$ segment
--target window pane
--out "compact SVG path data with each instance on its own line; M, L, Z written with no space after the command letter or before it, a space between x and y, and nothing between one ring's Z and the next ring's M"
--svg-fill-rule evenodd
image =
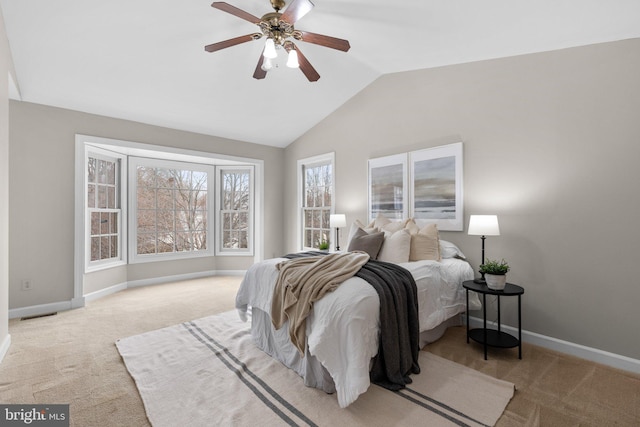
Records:
M138 187L137 192L137 209L155 209L156 199L156 190L149 188L142 187Z
M157 230L160 231L173 231L175 228L174 211L166 210L156 210Z
M100 233L100 213L98 212L92 212L91 215L91 235L99 235Z
M155 211L143 210L138 210L137 215L137 226L138 232L154 232L156 229L155 217L156 213Z
M138 233L137 240L137 254L152 254L156 252L156 234L146 234Z
M137 166L137 183L138 187L155 187L155 168L142 166Z
M309 209L310 210L306 210L305 215L305 228L313 228L313 222L314 214L313 210Z
M167 253L174 252L175 233L160 233L159 231L158 236L157 247L158 253Z
M110 250L109 238L108 236L104 236L100 238L100 260L109 258Z
M107 194L107 208L111 209L115 209L117 206L116 207L115 187L110 186L106 188Z
M156 209L174 209L174 190L168 189L157 189Z
M111 236L110 239L110 258L114 258L118 257L118 237L116 236Z
M101 184L106 184L107 182L107 164L108 162L104 160L97 160L97 182Z
M193 229L193 217L189 211L175 211L176 221L176 231L189 231Z
M94 208L96 204L96 186L93 184L89 184L88 186L87 201L87 207L90 208Z
M207 250L206 231L204 230L201 231L198 231L194 233L193 234L194 250Z
M96 181L96 164L97 160L94 158L89 157L87 167L87 179L89 183L95 183Z
M98 185L98 203L97 207L102 209L106 209L107 207L107 190L106 186L102 185Z
M110 231L108 231L112 234L117 234L118 232L118 214L116 213L111 213L110 216Z
M240 248L244 248L245 249L249 247L248 242L248 233L245 231L241 231L238 233L239 243Z
M116 166L115 162L106 162L106 183L115 186L116 182Z
M198 188L202 190L207 190L207 173L203 172L193 171L192 180L193 184L193 188Z
M109 234L110 228L109 224L109 220L110 214L107 212L101 212L100 215L100 234Z
M91 240L91 261L96 261L100 259L100 238L98 237L92 237Z
M330 211L327 209L323 209L321 213L321 218L322 218L320 227L323 229L329 229L330 227Z

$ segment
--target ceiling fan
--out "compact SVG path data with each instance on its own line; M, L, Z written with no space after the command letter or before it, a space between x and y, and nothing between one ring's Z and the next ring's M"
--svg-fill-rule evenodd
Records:
M285 5L285 0L270 0L271 4L275 11L266 14L259 18L225 2L212 2L212 7L223 11L260 26L261 32L249 34L205 46L206 52L213 52L253 40L257 40L265 36L267 39L253 76L257 79L264 79L268 71L273 67L272 60L277 57L276 47L284 48L288 54L287 66L295 68L299 67L310 82L316 81L321 77L294 43L293 40L308 42L346 52L350 49L349 41L333 37L294 29L294 24L314 7L313 3L309 0L293 0L283 13L279 12Z

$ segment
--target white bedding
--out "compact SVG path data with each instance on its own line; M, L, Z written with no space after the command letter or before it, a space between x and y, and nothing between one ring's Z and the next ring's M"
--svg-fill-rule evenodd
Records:
M376 355L378 348L379 318L379 300L376 291L363 279L352 277L344 282L333 292L327 294L316 303L307 321L307 337L308 353L316 358L330 374L334 382L339 405L345 408L369 387L369 370L371 358ZM443 259L442 262L430 261L421 261L398 264L411 272L416 282L418 295L420 332L430 330L456 314L464 312L466 307L466 294L461 285L463 281L473 279L473 270L467 262L457 259ZM241 318L246 321L248 307L254 307L270 315L273 290L278 274L276 264L287 259L275 258L254 264L247 272L236 295L236 306ZM470 298L471 309L477 309L481 306L477 295L471 293ZM284 332L289 325L285 325L280 332ZM285 360L280 360L289 366Z

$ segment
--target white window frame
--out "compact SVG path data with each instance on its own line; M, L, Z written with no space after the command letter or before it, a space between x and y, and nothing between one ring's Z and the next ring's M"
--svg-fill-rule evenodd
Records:
M254 243L255 225L254 221L255 209L255 171L253 166L218 166L216 176L217 181L216 190L216 207L217 211L215 216L217 236L215 240L216 242L216 256L254 256ZM248 248L235 249L231 248L224 248L223 245L222 214L226 212L235 212L222 209L222 198L224 181L221 176L225 173L244 172L249 171L249 188L250 194L248 223L250 228L248 234Z
M335 199L336 195L335 190L335 152L332 152L298 160L297 165L297 192L298 196L297 205L297 209L298 213L297 218L298 223L297 230L297 239L300 250L313 250L314 248L304 246L304 189L305 178L304 174L305 168L316 166L323 164L330 163L332 172L331 187L331 193L332 197L330 210L330 214L335 214ZM331 246L333 246L331 232L329 232Z
M158 145L79 134L75 134L74 217L74 289L72 307L77 308L85 305L85 276L94 271L116 267L125 268L130 263L128 227L129 218L128 199L128 156L134 156L181 161L216 166L235 167L249 165L254 167L254 203L253 258L255 263L264 260L264 211L265 207L264 192L264 181L265 175L264 160L162 145ZM127 182L127 187L121 186L121 210L121 262L105 265L87 270L85 253L88 248L85 240L87 235L86 226L86 149L95 151L100 148L113 157L122 155L121 172L121 183Z
M128 182L129 198L129 222L130 226L129 251L129 263L133 264L171 260L212 256L214 255L213 242L215 235L212 225L214 221L214 203L212 199L215 180L215 167L204 164L131 156L129 156L129 178ZM196 251L175 252L152 254L137 254L137 247L137 170L139 166L198 171L207 173L207 244L207 249Z
M126 182L127 157L119 153L85 145L84 156L83 182L84 194L82 198L83 202L84 218L84 272L88 273L127 264L127 259L127 224L126 220L127 208L126 185L124 189L122 184ZM91 222L90 217L93 210L88 207L88 162L90 157L103 160L112 161L119 161L119 172L116 176L116 191L118 194L120 204L120 208L116 209L101 209L101 211L115 212L119 212L118 223L118 257L103 260L91 261Z

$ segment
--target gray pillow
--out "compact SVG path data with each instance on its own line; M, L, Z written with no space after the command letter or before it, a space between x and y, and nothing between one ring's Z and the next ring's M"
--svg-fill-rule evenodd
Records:
M353 236L349 244L348 249L349 252L354 251L362 251L368 253L371 259L375 260L377 257L384 240L384 232L375 232L370 234L361 228L359 228Z

